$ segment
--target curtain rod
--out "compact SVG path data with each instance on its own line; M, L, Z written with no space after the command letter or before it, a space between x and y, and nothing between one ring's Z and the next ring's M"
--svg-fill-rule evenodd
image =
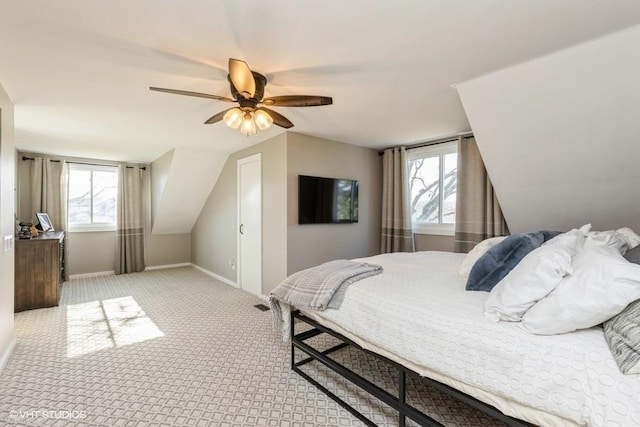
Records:
M406 150L410 150L418 148L442 144L457 141L460 136L463 140L466 139L472 138L475 136L472 134L463 134L453 137L449 137L441 139L429 141L422 142L406 146L405 147ZM381 157L384 153L384 150L378 152Z
M69 161L66 163L77 164L85 165L98 166L116 166L114 165L110 165L100 164L85 162L79 162ZM22 156L22 160L24 161L29 160L36 160L32 157ZM49 161L56 162L60 162L60 160L52 159ZM146 170L146 166L144 166L139 169ZM124 166L127 168L135 168L132 166Z

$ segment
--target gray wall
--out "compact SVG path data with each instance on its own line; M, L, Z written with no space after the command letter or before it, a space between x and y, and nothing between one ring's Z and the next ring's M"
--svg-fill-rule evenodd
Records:
M146 263L147 267L160 266L185 263L191 263L191 233L175 234L151 234L147 231L146 238Z
M382 163L377 151L356 146L290 132L287 141L287 187L288 191L287 206L287 270L288 274L334 259L363 257L379 253L380 240L381 214ZM298 174L338 178L354 179L359 181L359 222L354 224L320 224L298 225Z
M68 257L67 263L70 275L86 274L113 271L115 263L115 231L107 231L103 232L71 232L67 233ZM187 233L166 235L150 235L150 187L149 172L145 175L144 196L147 201L147 218L145 242L147 267L185 263L191 262L191 234ZM27 221L36 222L34 213L31 208L30 187L30 162L19 160L23 154L30 156L39 155L35 153L18 153L18 217L20 221ZM93 159L83 159L73 158L77 161L90 161Z
M13 105L11 101L0 84L0 113L1 117L0 130L0 239L4 236L15 236L15 224L14 219L16 196L14 191L15 175L15 158ZM0 247L0 370L9 356L9 349L13 341L14 307L14 252L13 248L6 251Z
M114 270L115 260L115 247L116 243L115 232L111 231L106 231L102 232L87 232L67 233L68 257L67 263L68 269L70 275L85 274L103 272L110 272Z
M230 267L237 257L237 189L236 160L258 153L262 153L263 204L263 294L267 294L285 278L288 274L332 259L361 257L378 253L380 225L381 161L377 151L304 135L288 132L239 152L230 155L192 231L192 263L233 282L237 281L237 272ZM360 184L359 219L358 224L297 225L297 174L303 174L358 179Z
M233 282L237 282L237 271L232 269L230 262L237 262L237 160L258 153L262 153L263 209L262 213L263 229L263 294L267 294L286 277L287 230L286 225L286 200L287 134L282 134L266 141L235 153L229 156L215 185L191 233L192 262L201 267Z
M454 236L435 235L419 234L414 234L414 242L416 251L437 251L454 252Z
M155 162L149 165L148 173L143 174L144 186L143 196L146 200L145 225L145 250L146 266L148 267L187 263L191 262L191 233L162 234L152 234L152 181L152 176L154 173Z
M70 275L110 272L114 270L116 237L114 231L104 232L86 232L68 233L67 240L69 251L68 269ZM150 267L186 263L190 263L191 239L191 234L154 235L147 232L145 239L146 259L146 266Z

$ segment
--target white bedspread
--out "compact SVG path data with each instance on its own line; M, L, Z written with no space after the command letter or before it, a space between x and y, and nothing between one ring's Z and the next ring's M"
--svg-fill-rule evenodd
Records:
M437 252L421 252L412 254L400 253L375 256L361 260L381 265L385 273L356 282L348 289L342 307L313 313L313 317L323 319L352 336L361 337L360 344L388 355L392 354L418 372L455 386L463 391L497 407L505 413L538 424L566 424L566 419L582 425L602 426L607 425L631 426L640 425L640 377L622 375L610 354L601 329L594 328L557 336L535 336L521 329L518 323L494 323L483 316L483 305L488 293L464 291L465 280L456 274L465 254ZM555 416L546 418L544 412Z

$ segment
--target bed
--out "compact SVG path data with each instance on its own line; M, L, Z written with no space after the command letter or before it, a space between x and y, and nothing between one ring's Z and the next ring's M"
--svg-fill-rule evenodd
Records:
M523 330L518 323L489 321L483 314L483 304L489 293L465 291L465 279L456 274L465 255L443 252L389 253L359 260L383 266L384 273L355 282L348 288L340 309L312 310L294 310L295 317L320 328L298 334L292 326L292 367L300 373L294 358L295 351L300 349L311 356L301 362L327 357L331 350L323 352L309 351L303 342L308 338L323 331L334 333L345 341L377 354L402 368L443 385L459 398L465 399L508 424L531 424L547 426L586 425L594 426L613 425L625 426L640 425L640 376L621 374L603 337L602 328L596 327L561 335L545 336L533 335ZM428 425L428 418L413 417L413 409L404 405L403 390L390 405L400 411L400 426L406 416Z

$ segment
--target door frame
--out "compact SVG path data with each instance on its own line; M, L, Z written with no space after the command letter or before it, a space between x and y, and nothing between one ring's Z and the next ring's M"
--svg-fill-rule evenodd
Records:
M260 203L260 228L259 232L260 238L260 263L259 267L260 283L260 295L262 295L262 287L263 283L262 276L262 261L263 251L262 232L263 220L262 216L263 210L263 197L262 186L263 182L262 171L262 153L257 153L237 160L236 173L237 188L236 193L237 197L236 226L237 245L236 266L238 288L245 290L242 285L242 270L241 247L241 235L239 230L241 222L241 169L242 165L256 161L258 161L259 171Z

